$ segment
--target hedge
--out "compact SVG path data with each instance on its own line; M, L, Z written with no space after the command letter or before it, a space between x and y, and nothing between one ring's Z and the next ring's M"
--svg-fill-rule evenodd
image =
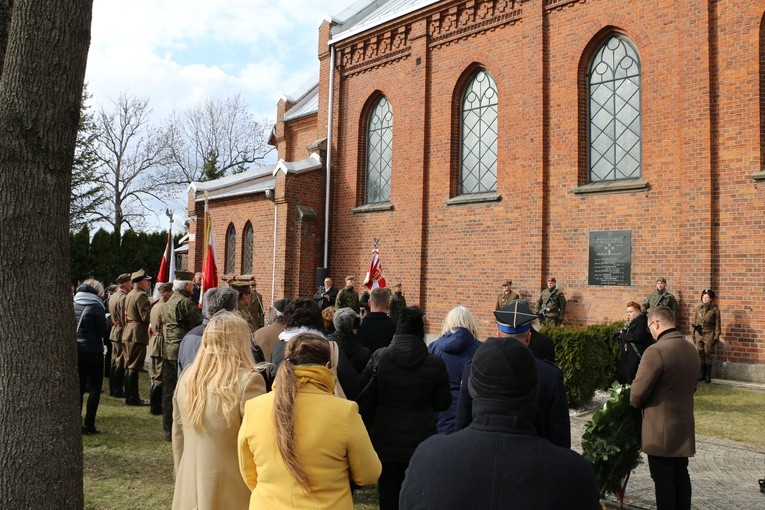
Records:
M617 323L582 326L547 326L540 330L553 340L555 347L556 362L563 372L568 401L571 408L581 408L592 400L596 390L609 388L616 377L618 358L618 340L613 336L625 323L621 321Z

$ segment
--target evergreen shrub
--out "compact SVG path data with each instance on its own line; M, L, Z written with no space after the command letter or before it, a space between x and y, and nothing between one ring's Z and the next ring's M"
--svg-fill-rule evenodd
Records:
M553 340L555 347L556 363L563 372L568 401L571 408L579 408L589 403L592 399L596 390L609 388L616 377L618 358L618 341L613 335L625 324L621 321L616 323L581 326L546 327L541 330Z

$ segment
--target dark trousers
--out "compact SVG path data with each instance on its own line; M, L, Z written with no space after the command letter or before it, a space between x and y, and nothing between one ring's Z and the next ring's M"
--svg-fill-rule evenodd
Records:
M97 352L84 352L78 351L78 366L79 382L81 398L81 409L87 388L88 395L84 425L87 428L95 428L95 419L99 403L103 380L104 354Z
M380 510L398 510L399 506L399 495L403 481L405 477L405 473L408 466L408 462L390 462L382 461L382 471L378 483L379 506Z
M178 367L177 360L172 360L164 359L162 363L162 396L163 418L163 428L167 436L172 433L173 413L173 406L172 401L178 379Z
M657 510L691 510L691 483L688 471L688 459L684 457L671 458L648 455L649 470L655 485L655 491Z

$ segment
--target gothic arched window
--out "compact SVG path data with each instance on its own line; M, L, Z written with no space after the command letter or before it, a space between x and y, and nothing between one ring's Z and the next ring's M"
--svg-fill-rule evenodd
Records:
M251 223L248 221L244 228L243 236L242 255L242 274L252 274L253 268L253 255L254 235L254 231Z
M498 100L496 84L491 75L485 70L481 68L467 84L462 96L461 113L460 179L460 194L471 194L495 191L497 187Z
M367 125L367 133L365 189L365 203L389 202L391 194L393 115L390 103L386 97L382 96L371 110Z
M233 224L230 224L226 233L224 273L229 274L236 272L235 265L236 237L236 232Z

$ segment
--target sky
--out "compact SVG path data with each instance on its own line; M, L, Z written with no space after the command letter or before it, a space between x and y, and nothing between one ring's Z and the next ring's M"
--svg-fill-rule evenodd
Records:
M355 1L349 0L96 0L94 4L91 42L86 77L92 108L108 108L123 91L131 96L147 97L156 122L161 123L175 110L182 110L208 97L226 98L240 93L257 119L267 118L271 123L275 118L276 104L282 95L290 94L318 77L318 28L325 15L336 15ZM167 221L160 206L160 213L147 220L149 230L165 229ZM181 193L177 202L169 205L185 218L185 193Z

